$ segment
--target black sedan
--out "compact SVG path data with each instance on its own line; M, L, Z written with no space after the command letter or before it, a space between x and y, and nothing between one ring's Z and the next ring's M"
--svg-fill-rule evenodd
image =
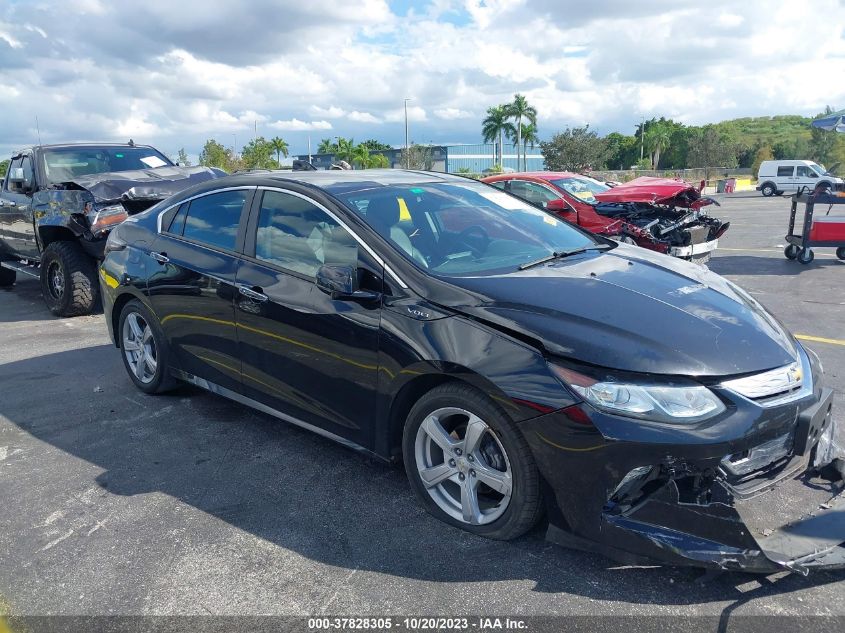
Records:
M546 516L549 539L623 559L760 571L845 566L845 511L829 389L822 388L820 363L747 293L706 269L590 234L490 186L455 176L396 170L243 174L191 188L128 220L110 234L100 272L107 323L132 382L145 393L160 393L183 380L387 460L403 460L414 491L428 511L449 524L496 539L517 538ZM771 513L779 495L790 498L789 512Z

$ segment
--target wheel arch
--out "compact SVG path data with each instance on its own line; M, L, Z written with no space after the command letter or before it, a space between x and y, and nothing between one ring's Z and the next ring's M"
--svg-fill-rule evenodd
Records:
M489 399L507 417L516 423L528 417L522 407L513 402L503 391L486 377L466 367L456 364L431 361L403 369L402 374L410 377L398 386L398 390L389 392L395 394L389 402L386 412L389 432L389 455L394 458L402 455L402 437L404 426L410 411L416 402L424 395L436 387L448 383L460 383L476 389Z
M142 295L127 287L124 291L117 295L114 299L109 317L112 328L115 347L120 348L120 333L119 326L120 316L127 303L134 299L139 301L142 305L154 315L156 314Z
M47 248L50 244L60 241L75 241L79 238L71 229L65 226L55 225L43 225L38 227L38 236L41 246L42 251Z

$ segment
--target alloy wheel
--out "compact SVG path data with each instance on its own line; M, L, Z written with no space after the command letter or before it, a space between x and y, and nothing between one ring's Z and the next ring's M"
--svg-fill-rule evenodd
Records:
M122 348L129 368L139 382L147 385L154 380L157 368L157 352L152 330L144 317L135 312L130 312L124 320L122 331Z
M415 440L416 467L421 480L428 494L442 510L455 519L468 524L481 525L490 523L501 517L510 503L513 491L513 480L510 462L502 444L488 425L475 414L461 408L449 407L435 410L427 415L419 427Z
M50 293L54 299L59 300L63 297L65 289L65 284L64 273L60 264L54 261L50 264L47 277L48 279Z

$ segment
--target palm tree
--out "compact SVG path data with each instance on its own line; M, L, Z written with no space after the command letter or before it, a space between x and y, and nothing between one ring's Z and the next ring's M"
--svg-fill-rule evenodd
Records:
M523 118L529 121L535 128L536 134L537 116L537 112L535 107L529 105L524 95L519 94L515 94L513 102L507 106L509 118L516 119L516 141L518 156L517 164L519 169L519 148L522 144L521 137L523 127L522 124Z
M537 133L537 126L534 124L529 124L527 125L522 125L519 136L522 142L522 153L525 165L524 165L527 171L527 147L534 149L536 143L540 142Z
M352 138L347 139L342 137L338 137L336 145L334 149L335 158L340 161L345 161L352 163L355 157L354 155L355 149L354 139Z
M647 148L652 154L653 169L658 169L661 152L665 151L669 147L671 140L671 135L669 129L664 125L659 123L654 125L649 126L645 133L644 141Z
M273 138L269 142L276 154L277 162L280 167L280 156L288 157L289 153L289 147L287 142L278 136Z
M484 142L498 142L498 164L501 166L503 162L503 136L510 138L510 134L514 131L513 125L508 121L509 115L508 105L499 105L487 108L487 116L482 123L482 130Z
M319 144L317 150L317 154L331 154L336 150L336 146L332 143L331 139L327 138L328 139L322 139Z
M370 156L366 166L368 168L387 168L390 166L390 162L388 158L384 154L378 153L374 153L370 155Z
M367 146L360 144L353 148L352 153L348 161L354 165L356 165L361 169L367 168L370 158L370 151Z

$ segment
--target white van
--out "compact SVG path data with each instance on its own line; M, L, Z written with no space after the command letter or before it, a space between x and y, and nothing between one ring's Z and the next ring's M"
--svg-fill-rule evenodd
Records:
M773 160L762 162L759 169L757 190L761 191L763 196L781 195L785 192L794 193L802 187L807 187L811 190L821 183L826 183L834 187L843 184L843 180L832 175L823 167L812 161L804 160Z

